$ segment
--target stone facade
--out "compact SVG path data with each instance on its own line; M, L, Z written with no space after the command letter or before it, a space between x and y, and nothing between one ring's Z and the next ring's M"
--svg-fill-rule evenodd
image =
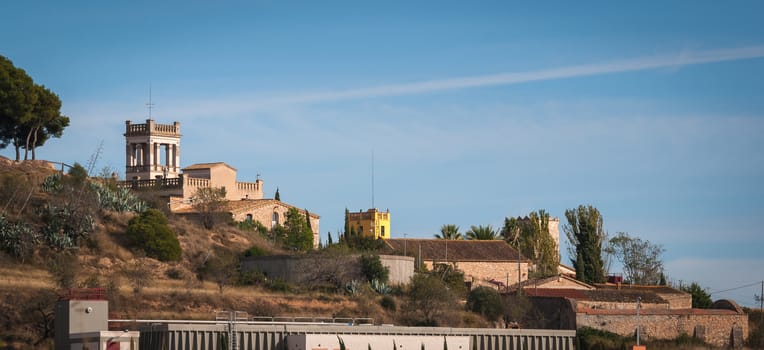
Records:
M231 213L233 220L238 221L244 221L248 220L260 222L270 230L274 229L277 225L283 225L286 220L286 215L289 210L296 207L274 199L263 199L261 200L242 200L229 202L227 210ZM313 232L313 246L318 248L319 239L320 216L309 212L310 217L308 221ZM297 208L304 215L304 210Z
M219 162L217 163L206 163L196 164L183 168L183 198L192 198L198 189L203 187L222 188L226 190L226 200L233 201L251 199L263 199L263 182L260 178L253 183L245 183L237 181L237 170L226 163Z
M134 124L130 121L126 121L125 135L126 143L126 180L136 179L151 180L159 178L178 178L180 167L180 123L175 121L172 125L166 124L157 124L153 119L148 119L145 124Z
M517 262L492 262L470 261L459 261L455 263L457 269L464 272L465 280L472 283L473 286L490 286L497 287L502 290L506 288L507 284L511 285L518 282L518 266ZM529 263L523 260L520 264L520 276L519 280L523 281L527 279ZM433 260L425 260L424 263L428 269L433 270Z
M456 268L464 272L465 280L475 286L481 285L498 287L500 289L506 289L507 280L511 284L528 279L528 269L531 262L523 257L511 246L500 240L452 240L430 239L408 239L392 238L384 241L387 246L384 250L386 254L412 256L419 257L429 270L435 265L440 263L455 264ZM519 263L519 277L518 274L518 261Z
M700 310L696 309L674 310L642 310L638 320L635 310L625 310L618 312L607 310L589 310L579 310L576 314L576 324L578 328L587 327L599 329L626 336L631 336L635 334L638 322L641 326L641 337L646 340L653 339L674 339L683 334L697 337L707 343L721 347L740 347L748 334L748 319L746 314L728 310Z
M674 339L682 335L693 336L715 346L725 346L740 347L748 334L748 317L734 301L720 300L714 303L710 309L692 309L689 294L666 286L639 286L621 287L609 285L594 285L595 289L565 288L549 288L554 284L548 283L549 277L536 288L531 287L532 281L525 282L523 290L525 295L529 296L535 310L541 313L542 327L565 329L573 329L588 327L627 336L634 336L638 321L641 325L641 336L645 339ZM641 306L637 318L637 305L638 301Z
M200 188L225 188L228 210L235 221L257 220L271 230L277 224L283 225L287 211L294 206L279 201L263 199L263 181L258 177L255 182L237 182L237 170L224 162L194 164L180 169L180 123L166 124L158 124L150 119L144 124L133 124L129 121L126 122L126 181L120 182L118 186L138 191L150 191L157 196L167 199L168 206L174 213L191 214L195 213L193 205L194 196ZM313 246L317 247L319 243L320 219L318 215L311 213L308 221L313 232ZM164 146L164 153L160 152Z

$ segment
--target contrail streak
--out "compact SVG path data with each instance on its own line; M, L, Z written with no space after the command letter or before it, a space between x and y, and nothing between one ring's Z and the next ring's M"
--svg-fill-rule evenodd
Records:
M511 85L529 82L553 80L647 70L670 67L675 67L758 58L764 57L764 46L754 46L741 48L713 50L707 51L687 51L676 54L668 54L602 63L590 64L514 73L504 73L478 76L444 79L369 87L347 90L328 91L278 98L269 102L287 102L292 103L329 101L427 93L448 90L504 85Z
M700 51L686 51L605 62L512 73L504 73L430 80L416 82L313 92L288 94L266 97L259 94L247 94L220 99L204 100L197 100L190 103L178 103L179 108L173 108L172 114L189 116L230 115L249 113L264 108L287 105L328 102L420 94L451 90L496 86L505 86L540 81L547 81L666 68L751 59L764 58L764 45L737 48Z

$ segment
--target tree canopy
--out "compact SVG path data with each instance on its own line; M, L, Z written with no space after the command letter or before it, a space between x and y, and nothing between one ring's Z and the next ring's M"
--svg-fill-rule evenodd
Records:
M624 270L627 280L635 284L648 285L657 285L661 283L663 268L663 262L660 255L665 251L662 246L640 238L630 236L628 233L620 232L610 239L606 251L614 256L623 264Z
M494 240L498 238L498 236L496 232L491 225L484 226L480 225L478 226L471 226L470 229L466 233L467 239L472 240Z
M440 229L440 234L433 235L436 239L451 240L459 240L464 239L462 235L459 231L459 226L452 224L443 224Z
M20 149L24 149L24 160L28 159L30 150L32 159L36 159L35 149L41 146L52 137L60 137L65 129L69 124L69 118L60 113L61 102L58 96L44 86L35 84L31 77L22 69L15 67L12 62L0 54L0 149L13 145L16 151L16 160L21 160Z
M696 308L705 309L711 308L713 302L710 295L701 285L696 282L692 282L689 286L681 286L680 289L685 292L690 293L692 298L692 308Z
M207 229L213 229L219 218L223 216L222 213L224 209L226 201L226 190L222 187L218 188L212 187L200 187L195 192L192 198L192 205L196 211L197 211L202 224Z
M313 232L302 213L297 208L290 208L286 214L286 219L283 227L276 228L280 231L276 233L285 237L285 244L289 247L296 250L305 251L312 249L313 245Z
M556 275L559 263L559 254L557 246L549 231L549 223L550 215L544 210L531 212L527 217L506 218L501 233L505 240L512 245L519 248L521 254L533 260L537 277L543 277Z
M590 205L580 205L576 208L566 210L565 213L568 223L564 226L564 230L570 245L569 245L571 261L576 271L576 278L586 283L603 283L605 279L604 263L602 257L603 242L606 241L606 234L603 229L603 220L598 210L594 207Z

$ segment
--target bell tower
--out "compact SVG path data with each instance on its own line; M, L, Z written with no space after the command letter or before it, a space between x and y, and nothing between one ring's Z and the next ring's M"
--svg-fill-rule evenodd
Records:
M132 124L131 120L126 121L126 131L124 135L126 139L126 163L125 180L131 180L136 179L147 180L163 178L178 178L180 173L180 122L175 122L171 124L158 124L152 119L147 119L145 124Z

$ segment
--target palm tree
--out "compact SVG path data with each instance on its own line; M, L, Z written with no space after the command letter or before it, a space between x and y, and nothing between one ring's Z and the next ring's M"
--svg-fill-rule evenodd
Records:
M471 226L470 229L466 233L467 239L472 240L492 240L497 239L497 234L490 224L486 226L478 225L480 226Z
M437 239L450 240L462 240L463 238L462 234L459 231L459 226L452 224L443 224L440 229L441 234L436 234L433 236Z

